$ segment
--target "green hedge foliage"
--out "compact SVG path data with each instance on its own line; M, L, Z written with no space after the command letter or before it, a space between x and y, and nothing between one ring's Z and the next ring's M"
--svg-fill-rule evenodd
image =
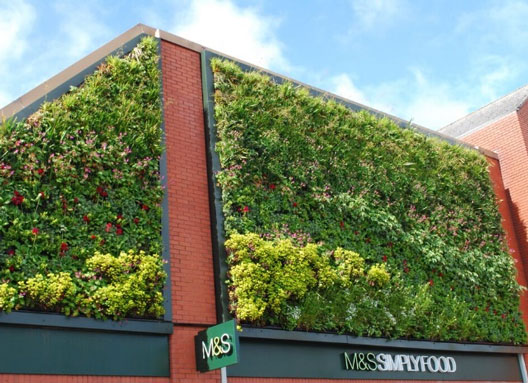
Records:
M230 267L229 280L232 313L241 322L264 326L343 332L360 335L440 340L525 343L526 334L519 310L520 287L516 281L513 261L507 248L486 159L477 152L425 136L411 129L403 129L387 119L378 119L364 112L356 113L334 101L311 96L308 91L286 82L279 85L264 74L243 71L233 63L216 59L211 62L214 78L217 141L216 148L222 168L216 176L221 188ZM342 273L343 262L351 262L358 274ZM336 277L344 275L345 279L335 284Z
M159 159L162 152L161 129L160 72L158 66L157 41L146 37L125 57L110 57L78 87L52 102L46 102L24 122L2 121L0 131L0 310L6 311L23 309L60 312L69 315L85 315L99 318L158 317L163 314L162 291L165 279L161 255L161 201L163 193L159 172Z

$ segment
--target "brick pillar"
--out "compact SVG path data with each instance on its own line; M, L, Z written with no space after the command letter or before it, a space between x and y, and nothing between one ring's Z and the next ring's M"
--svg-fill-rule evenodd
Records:
M193 340L195 334L204 328L216 323L214 280L206 158L206 148L203 109L200 58L200 54L163 40L161 49L166 140L171 269L172 301L174 332L170 339L171 359L171 382L220 382L219 371L200 373L196 371Z

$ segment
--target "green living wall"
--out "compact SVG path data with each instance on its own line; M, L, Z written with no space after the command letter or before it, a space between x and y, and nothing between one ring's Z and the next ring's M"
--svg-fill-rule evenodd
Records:
M243 71L233 63L213 59L215 113L217 134L216 149L222 166L216 178L221 188L229 265L228 284L231 311L240 323L296 329L341 332L355 335L454 341L479 341L522 344L527 340L519 309L520 286L516 282L514 265L507 248L485 158L477 152L425 136L411 129L403 129L387 119L378 119L365 112L356 113L333 101L311 96L308 91L288 83L279 85L264 74Z
M166 277L161 256L161 201L163 193L159 173L159 160L162 153L161 129L160 73L158 65L157 41L146 37L125 57L110 57L78 87L52 102L46 102L32 115L24 121L2 121L0 132L0 311L25 310L61 312L67 315L84 315L98 318L147 317L157 318L164 313L162 291Z

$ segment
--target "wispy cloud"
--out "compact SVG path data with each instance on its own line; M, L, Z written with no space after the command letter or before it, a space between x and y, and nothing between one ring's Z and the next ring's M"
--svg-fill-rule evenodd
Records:
M437 129L463 116L469 112L470 103L456 97L460 89L455 89L448 84L431 81L421 70L414 68L409 71L408 76L389 82L380 83L366 86L360 89L352 81L349 75L341 74L330 79L329 84L331 91L351 100L416 123L432 129Z
M464 13L451 21L455 28L446 31L442 36L442 44L448 41L464 51L457 66L457 71L449 73L435 63L428 63L424 60L409 61L407 65L409 69L392 80L380 82L373 78L361 78L362 82L352 80L358 78L354 72L338 75L327 81L327 86L334 92L370 106L433 129L439 128L492 101L515 89L521 76L528 67L525 54L528 44L528 2L519 0L491 0L469 12ZM355 27L361 26L364 33L376 33L375 28L391 26L393 21L407 16L416 11L403 2L384 0L350 0L355 14ZM450 58L450 53L446 51L446 58ZM437 35L432 38L440 39Z
M289 71L290 65L284 56L282 44L276 36L276 30L279 24L279 20L265 15L256 8L238 6L230 0L193 0L189 7L177 16L170 31L178 35L224 53L257 65L282 71Z
M10 75L15 69L14 63L21 58L28 46L28 38L32 30L36 13L32 5L23 0L15 0L7 2L0 2L0 78L4 84L8 82ZM0 91L0 107L6 105L14 96L5 88Z
M53 54L57 54L59 50L73 60L79 59L91 51L112 34L109 28L103 23L101 15L105 12L105 7L96 2L85 3L62 1L58 1L54 3L54 7L59 17L59 28L62 35L60 42L56 41Z
M494 44L507 45L517 50L522 49L528 45L528 11L528 2L519 0L504 0L500 1L495 1L489 6L461 15L457 23L455 30L460 36L468 35L473 36L478 36L479 43L478 48L486 48L487 45Z
M468 48L467 55L471 64L471 70L467 76L467 81L471 83L474 88L479 89L482 101L488 102L513 90L511 86L528 67L526 59L526 51L528 44L528 2L517 0L504 0L502 1L493 1L487 6L461 15L456 24L454 31L454 36L467 44Z
M521 69L524 64L519 63L516 59L497 55L491 55L487 56L481 56L475 59L472 66L473 70L468 78L468 82L475 84L479 90L480 97L484 100L493 100L504 95L503 93L504 85L515 79L521 73Z
M354 15L360 27L365 29L378 28L382 28L387 25L396 23L401 16L405 14L407 8L406 3L402 0L351 0L351 4Z
M31 31L35 15L35 10L30 4L23 0L16 0L7 2L0 2L0 13L2 16L0 19L0 57L4 58L0 61L0 65L5 65L5 58L18 58L24 52L27 47L27 37Z

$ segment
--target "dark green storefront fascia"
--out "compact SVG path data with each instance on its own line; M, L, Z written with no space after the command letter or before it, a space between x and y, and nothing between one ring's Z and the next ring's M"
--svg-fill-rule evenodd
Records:
M246 327L239 333L240 341L240 363L227 367L227 376L232 377L300 378L396 380L474 381L523 381L523 365L519 364L523 354L528 351L527 347L418 341L355 337L343 335L252 328ZM412 371L410 362L396 370L382 371L378 369L360 368L351 369L351 364L345 361L345 352L351 362L354 354L391 355L393 360L402 355L412 356L416 359L422 356L427 368L427 361L431 356L434 360L450 358L455 361L454 370L443 372L431 372L428 368Z
M28 327L18 325L14 326L2 325L0 329L0 337L2 344L0 355L2 373L29 374L107 375L130 376L169 376L168 336L163 334L136 333L80 330L76 329Z

